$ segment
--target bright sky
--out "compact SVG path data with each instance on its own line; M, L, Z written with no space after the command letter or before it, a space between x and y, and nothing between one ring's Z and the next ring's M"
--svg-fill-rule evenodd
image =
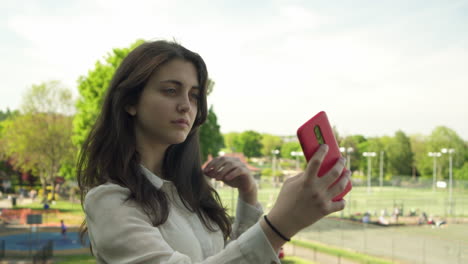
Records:
M123 1L103 0L57 1L49 0L25 1L6 0L0 2L0 69L2 80L0 87L0 109L18 109L26 87L48 80L60 80L77 94L76 80L94 66L95 62L115 47L127 47L137 39L174 39L205 58L211 78L217 83L209 101L215 108L222 132L253 130L280 135L293 135L301 124L319 111L325 110L341 135L360 134L367 136L393 135L399 129L410 135L417 133L427 135L437 126L443 125L455 130L463 139L468 140L468 1L413 0L379 1L264 1L199 1L176 0L169 1L143 0Z

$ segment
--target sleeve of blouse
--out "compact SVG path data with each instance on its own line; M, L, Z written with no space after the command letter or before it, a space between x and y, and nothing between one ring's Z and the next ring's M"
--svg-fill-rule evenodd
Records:
M193 262L189 256L173 250L163 237L159 229L151 224L150 220L140 208L129 202L124 202L128 194L128 190L119 186L102 185L91 190L86 196L84 204L89 235L94 254L100 263L130 264L137 263L148 264L152 263L165 264L241 264L256 263L263 264L280 263L276 253L271 247L259 224L255 224L217 254L207 258L201 262Z
M231 236L231 239L236 239L248 229L256 223L257 223L259 219L263 214L263 209L260 203L258 203L254 206L251 205L245 202L240 198L238 198L236 212L236 216L234 220Z

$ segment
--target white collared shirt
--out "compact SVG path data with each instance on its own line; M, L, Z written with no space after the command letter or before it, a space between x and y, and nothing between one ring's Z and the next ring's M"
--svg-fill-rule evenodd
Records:
M212 232L207 229L196 214L187 210L181 201L172 182L163 180L141 165L143 174L149 179L154 186L168 194L170 207L169 217L165 223L157 227L153 226L149 218L143 211L141 207L133 201L125 201L130 193L128 189L112 183L108 183L95 187L88 192L85 198L84 207L88 229L88 234L97 263L137 263L186 264L192 263L215 264L245 264L249 263L260 264L280 263L276 253L271 246L258 222L263 213L260 203L255 207L250 205L239 199L230 242L226 246L221 231Z

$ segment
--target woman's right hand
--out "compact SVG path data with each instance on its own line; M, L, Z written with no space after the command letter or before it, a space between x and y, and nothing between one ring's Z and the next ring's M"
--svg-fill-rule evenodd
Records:
M304 228L314 223L329 214L344 209L345 205L345 200L335 201L331 200L346 189L345 188L349 180L350 174L348 170L343 171L345 164L345 158L339 159L332 169L321 177L318 177L318 172L321 164L328 151L328 145L322 145L316 152L309 161L305 172L288 179L285 181L275 204L267 216L273 226L275 226L281 233L287 237L291 237ZM261 224L274 249L278 249L285 241L272 232L269 226L262 220ZM331 186L340 176L344 172L343 177L335 184Z

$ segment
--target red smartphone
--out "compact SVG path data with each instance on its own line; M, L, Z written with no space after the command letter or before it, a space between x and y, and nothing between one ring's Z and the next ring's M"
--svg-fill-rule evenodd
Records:
M324 159L318 172L318 176L321 177L333 167L341 156L340 150L327 116L325 112L321 111L301 126L297 131L297 135L305 157L308 162L313 155L317 151L321 144L327 144L329 148L328 152ZM349 181L344 191L332 199L334 201L340 201L352 188L351 181ZM343 177L343 174L332 184L333 185Z

